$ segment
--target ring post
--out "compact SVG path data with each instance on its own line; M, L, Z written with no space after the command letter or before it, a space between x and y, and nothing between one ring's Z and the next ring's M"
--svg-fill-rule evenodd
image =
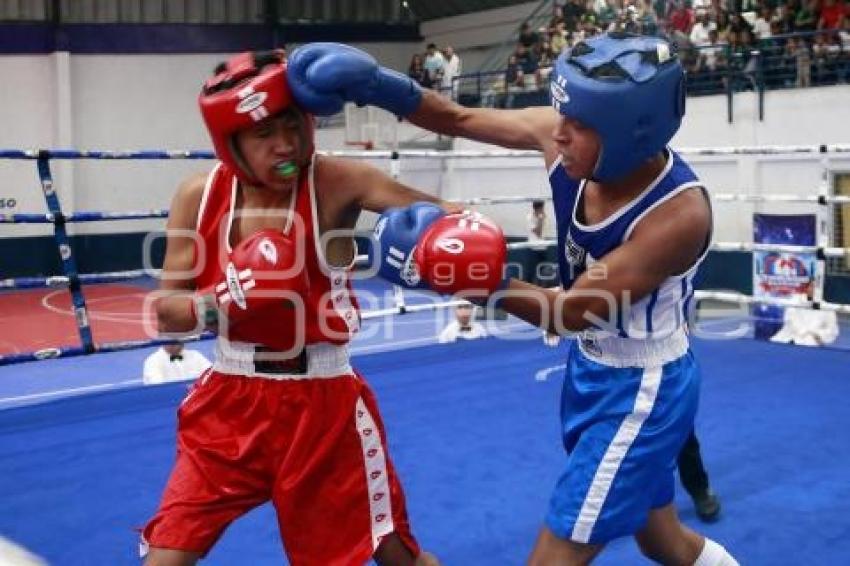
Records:
M50 166L50 151L40 150L37 159L37 167L41 186L48 210L53 217L54 235L64 274L68 279L69 291L71 295L75 318L82 346L87 354L95 351L86 303L81 287L78 272L66 228L66 220L61 210L61 206L54 188Z

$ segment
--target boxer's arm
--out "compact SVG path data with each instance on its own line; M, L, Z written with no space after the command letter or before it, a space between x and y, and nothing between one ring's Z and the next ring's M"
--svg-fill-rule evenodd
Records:
M163 334L193 331L197 323L192 309L195 280L190 275L195 265L195 245L191 234L195 234L197 216L207 176L206 174L199 174L189 178L180 185L172 201L166 228L166 251L160 280L159 295L155 304L159 332Z
M442 200L435 196L417 190L397 181L389 175L370 164L348 159L324 156L320 158L320 173L323 186L336 187L344 189L348 207L358 210L367 210L379 213L394 207L405 208L417 202L430 202L440 206L449 213L463 210L463 205Z
M514 149L539 150L548 153L555 151L552 134L559 121L559 115L551 106L514 109L470 108L462 106L431 90L424 90L421 102L415 111L406 117L410 122L425 129L450 136L462 137Z
M710 211L700 191L688 191L660 206L639 223L629 240L596 262L567 290L546 289L517 280L510 281L507 295L499 305L513 315L553 333L563 334L567 331L578 331L608 322L618 308L634 304L656 289L667 277L685 272L700 255L706 243L711 224Z

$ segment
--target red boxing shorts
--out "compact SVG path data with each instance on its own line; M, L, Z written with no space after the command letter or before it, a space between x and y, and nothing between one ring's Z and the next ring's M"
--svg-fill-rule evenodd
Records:
M177 458L157 513L143 530L143 545L206 554L233 520L271 499L277 511L280 532L292 566L354 565L368 562L383 537L394 532L416 557L420 552L409 526L402 489L388 455L385 432L371 389L357 373L326 378L278 379L232 375L211 371L199 380L178 409Z

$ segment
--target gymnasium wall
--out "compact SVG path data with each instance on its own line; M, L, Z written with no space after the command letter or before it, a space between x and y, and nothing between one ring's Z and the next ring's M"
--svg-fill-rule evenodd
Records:
M0 148L153 149L210 149L198 115L195 103L199 85L224 54L208 53L165 55L125 54L88 54L59 52L0 56L0 73L8 79L0 91ZM687 120L673 142L675 148L718 146L850 143L850 104L850 85L766 92L764 121L759 121L754 93L735 94L733 122L728 124L725 96L689 98ZM124 211L168 207L174 188L187 174L210 167L210 161L53 161L54 183L65 211ZM403 181L448 199L491 195L546 196L547 189L542 161L535 157L515 159L404 160L399 174ZM824 163L812 156L691 157L690 161L712 192L815 194L822 181ZM92 252L92 257L79 259L93 271L117 269L116 254L130 262L140 253L136 248L143 233L162 228L162 220L69 225L82 250ZM1 224L0 251L3 262L2 276L45 273L55 264L49 226ZM0 213L46 211L33 161L0 161ZM716 204L717 241L750 241L752 212L807 212L796 205ZM390 67L405 70L411 52L422 49L421 42L359 44ZM496 206L481 209L498 219L510 236L523 236L526 207ZM463 35L471 23L459 18L450 26L422 28L427 40L454 44L452 33ZM342 128L319 130L319 147L326 149L345 149L346 134ZM387 135L404 140L432 140L436 138L405 123ZM834 171L850 171L850 157L832 159L827 167ZM464 140L455 140L454 149L494 149ZM487 25L499 26L516 15L488 15ZM125 234L100 241L88 235ZM119 241L126 252L120 255L110 241ZM375 165L389 170L389 161L375 161Z

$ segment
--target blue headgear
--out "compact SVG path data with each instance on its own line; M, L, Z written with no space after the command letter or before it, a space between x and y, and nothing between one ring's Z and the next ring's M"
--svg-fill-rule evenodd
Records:
M552 103L557 111L595 130L601 138L602 146L592 179L610 181L620 178L663 149L679 128L685 109L684 72L672 45L660 38L613 32L600 35L579 43L557 58L551 78L550 91Z

